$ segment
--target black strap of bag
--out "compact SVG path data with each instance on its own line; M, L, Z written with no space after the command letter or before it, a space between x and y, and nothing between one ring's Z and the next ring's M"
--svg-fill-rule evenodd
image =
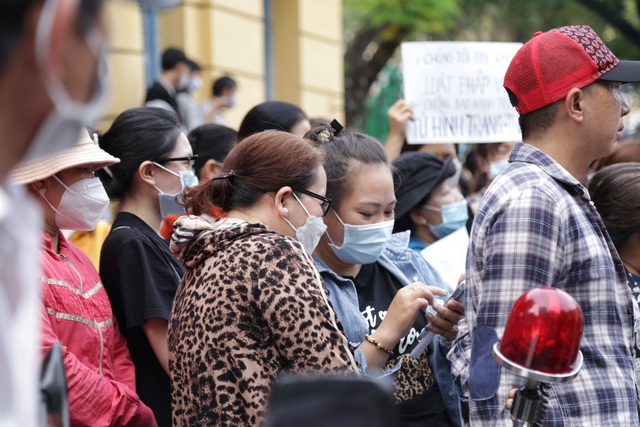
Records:
M60 342L53 345L47 354L42 364L41 378L40 382L41 400L41 415L40 422L42 427L70 427L66 374L63 362L63 357Z

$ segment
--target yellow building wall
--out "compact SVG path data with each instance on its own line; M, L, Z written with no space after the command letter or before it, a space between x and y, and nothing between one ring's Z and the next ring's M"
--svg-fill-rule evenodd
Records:
M248 110L266 99L265 31L263 0L184 0L182 5L159 13L160 50L170 46L180 48L202 66L203 87L193 95L199 102L210 96L212 83L218 77L228 75L238 82L238 103L224 113L230 126L237 129ZM344 89L342 47L342 0L272 0L274 99L298 104L309 116L344 119ZM126 0L105 0L105 21L111 44L109 59L112 100L101 126L103 130L123 110L142 105L146 91L144 73L142 15L136 3Z
M276 98L298 104L310 118L323 117L329 120L335 118L344 123L344 86L342 28L342 0L273 0L273 9L275 92Z
M110 100L103 119L95 126L101 131L105 132L118 114L127 109L141 106L144 101L146 92L145 81L144 47L142 15L136 3L125 0L107 0L104 5L103 16L109 40L109 52L107 60Z

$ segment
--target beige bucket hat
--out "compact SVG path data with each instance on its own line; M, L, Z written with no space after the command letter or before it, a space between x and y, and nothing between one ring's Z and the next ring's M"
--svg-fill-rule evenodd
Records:
M10 174L10 180L17 184L27 184L39 181L52 176L61 171L70 168L93 165L98 169L115 164L120 162L120 159L112 156L102 149L92 140L87 131L83 129L79 139L75 145L57 154L17 165Z

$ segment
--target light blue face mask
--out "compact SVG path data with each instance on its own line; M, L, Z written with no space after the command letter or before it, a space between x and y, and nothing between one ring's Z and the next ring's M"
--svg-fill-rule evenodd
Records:
M501 171L508 165L508 159L503 159L503 160L492 162L489 165L490 171L489 175L492 180L496 178Z
M159 189L158 187L154 186L159 192L159 204L161 217L164 218L169 215L179 215L187 213L185 209L179 202L182 202L182 194L185 189L198 185L198 181L197 177L193 171L180 171L179 174L155 162L152 163L158 167L180 178L181 182L181 191L175 194L166 193Z
M335 217L342 223L344 229L343 244L339 247L334 244L330 236L331 243L329 245L339 259L346 263L353 264L370 264L375 262L380 257L386 246L386 245L392 234L394 224L394 220L385 221L373 224L357 225L345 224L334 210Z
M444 205L440 208L428 206L424 206L423 209L441 212L442 219L442 223L436 226L426 223L429 227L431 232L436 238L440 239L452 233L465 226L468 219L468 206L466 200L461 200L463 201Z

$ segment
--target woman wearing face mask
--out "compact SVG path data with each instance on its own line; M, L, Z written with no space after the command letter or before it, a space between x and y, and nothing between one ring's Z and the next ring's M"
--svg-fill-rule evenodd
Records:
M137 390L143 401L153 409L160 427L171 425L171 408L167 340L168 320L174 297L184 271L183 265L171 256L168 242L158 234L162 218L171 213L186 212L176 201L182 189L197 182L193 169L194 163L191 147L175 115L164 110L149 107L128 110L119 115L99 142L104 150L121 159L120 163L98 173L110 198L119 201L119 209L110 233L101 248L100 273L122 331L127 340L136 370Z
M226 158L221 172L210 181L189 191L186 195L187 207L196 213L209 213L214 205L227 212L226 216L212 223L195 216L183 216L177 220L171 246L175 256L184 261L187 271L177 294L171 316L169 339L174 425L189 426L259 426L264 422L271 386L278 374L286 370L298 373L310 371L326 374L353 372L358 369L349 348L348 342L328 300L328 293L310 256L325 228L321 218L330 209L331 201L325 197L326 180L320 153L303 140L288 133L273 131L252 135L237 145Z
M402 154L393 163L397 172L394 176L398 201L395 211L396 215L394 232L411 231L409 247L417 252L421 252L427 246L465 226L468 219L468 206L455 182L457 169L453 161L449 159L444 162L435 156L427 153L410 152Z
M198 156L198 160L196 172L200 183L208 182L212 178L220 171L224 160L228 153L237 143L237 133L232 129L225 126L214 124L203 125L195 129L189 134L189 138L194 154ZM163 238L169 240L173 232L173 225L176 219L184 213L170 214L164 218L160 231ZM216 218L222 217L224 213L218 206L212 209L211 215Z
M73 426L154 426L153 412L140 400L135 389L135 374L125 339L121 335L115 322L107 294L102 286L99 276L88 257L74 245L66 240L60 229L89 230L93 228L109 205L109 199L99 179L94 176L94 170L115 164L120 160L99 149L84 130L76 145L52 156L19 165L13 172L12 179L19 184L23 184L40 203L44 214L44 231L42 241L40 281L42 285L41 325L42 329L42 355L46 355L53 344L59 341L62 345L63 361L67 377L70 421Z
M435 302L434 295L443 297L451 291L438 274L424 259L407 248L408 233L392 236L396 201L391 165L382 145L371 137L355 132L345 132L337 136L330 125L313 128L306 136L325 153L324 165L327 176L327 196L333 200L332 208L325 218L327 229L315 253L317 266L330 292L331 300L355 350L356 358L368 374L395 372L395 397L403 426L423 425L460 426L459 403L452 384L443 341L435 339L429 349L418 358L413 358L410 353L418 343L417 336L427 324L423 311L430 305L445 318L430 316L430 329L448 339L455 338L454 326L462 317L463 305L454 301L446 307Z

